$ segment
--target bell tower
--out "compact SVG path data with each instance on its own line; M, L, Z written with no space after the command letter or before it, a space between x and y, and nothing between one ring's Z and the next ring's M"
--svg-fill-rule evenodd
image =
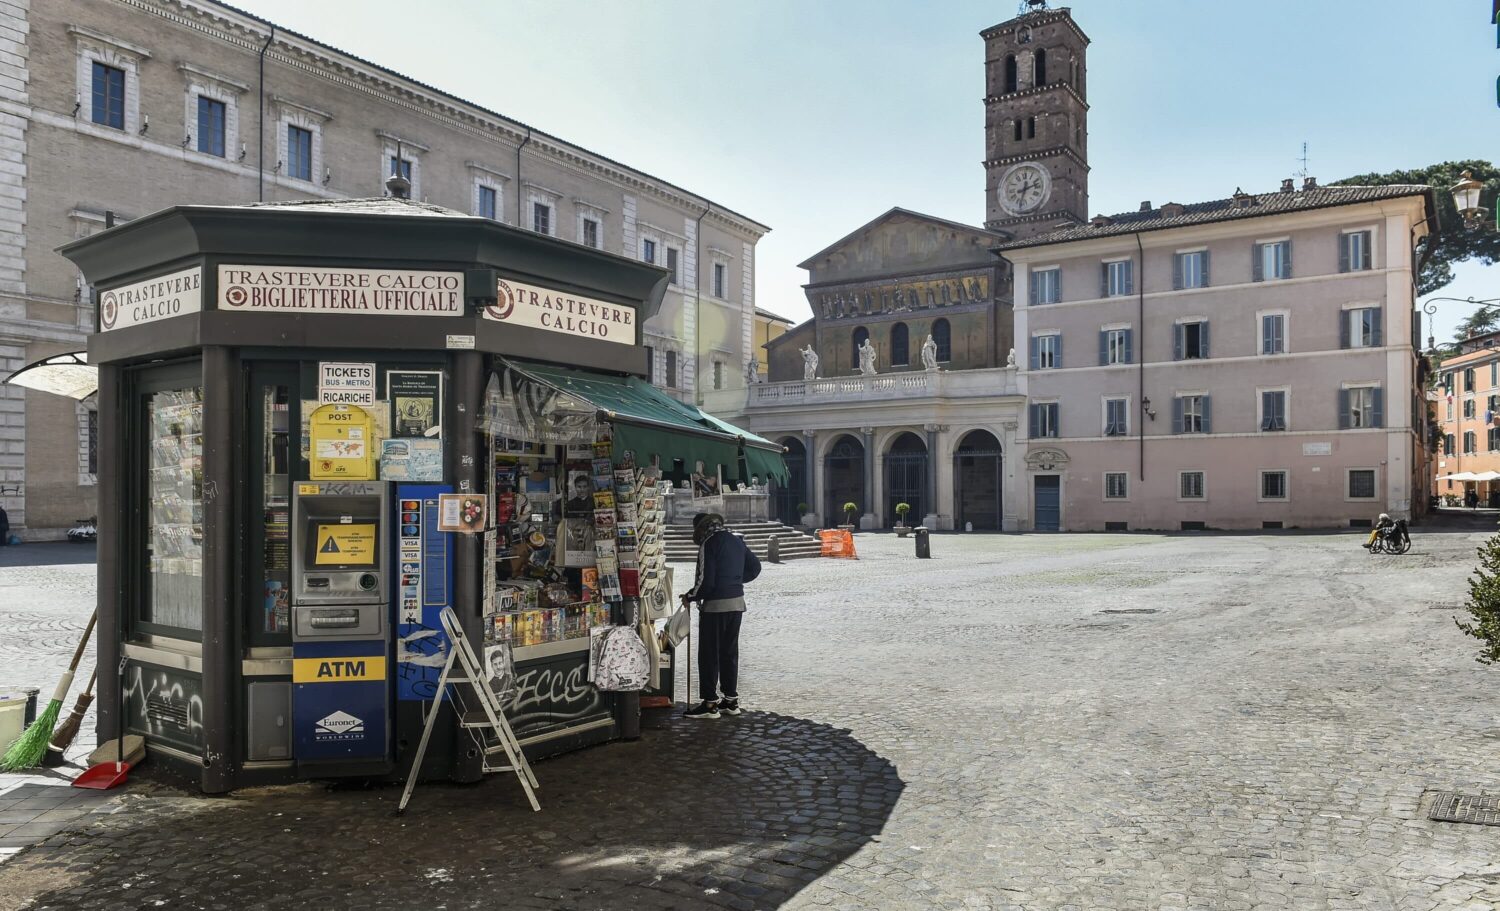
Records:
M986 228L1022 238L1050 231L1060 222L1081 223L1087 221L1087 154L1086 49L1090 41L1072 19L1069 8L1049 9L1046 0L1024 0L1021 15L980 32L985 42L986 107Z

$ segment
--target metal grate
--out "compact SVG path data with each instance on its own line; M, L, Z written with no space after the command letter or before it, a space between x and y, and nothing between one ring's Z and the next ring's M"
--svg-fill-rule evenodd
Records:
M1483 796L1469 795L1452 792L1437 792L1427 816L1432 820L1493 826L1500 826L1500 796Z

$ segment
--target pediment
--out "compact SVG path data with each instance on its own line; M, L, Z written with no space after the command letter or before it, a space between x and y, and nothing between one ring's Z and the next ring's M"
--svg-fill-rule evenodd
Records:
M1003 240L1001 236L983 229L895 207L857 229L802 263L800 267L808 269L813 285L833 281L852 281L925 271L941 271L955 268L993 266L997 261L990 249Z

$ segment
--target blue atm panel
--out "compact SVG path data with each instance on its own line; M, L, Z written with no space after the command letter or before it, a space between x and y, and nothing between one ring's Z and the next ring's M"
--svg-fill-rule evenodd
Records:
M387 677L385 644L383 640L344 642L296 642L293 646L293 719L294 755L301 761L384 759L387 754Z
M396 621L397 699L402 702L433 699L446 653L446 639L438 617L442 607L451 606L454 580L453 532L438 532L438 495L453 492L450 484L397 484L395 500L396 511L395 562L397 570L394 603Z

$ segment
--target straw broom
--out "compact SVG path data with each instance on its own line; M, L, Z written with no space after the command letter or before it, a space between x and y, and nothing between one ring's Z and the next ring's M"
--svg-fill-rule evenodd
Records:
M15 771L36 767L45 755L62 708L62 702L71 686L75 673L92 634L97 617L97 610L91 617L68 668L59 683L50 702L46 708L0 759L0 770Z
M87 684L84 692L80 694L71 712L57 727L50 741L45 755L40 762L43 767L56 767L64 764L66 752L76 737L86 713L94 698L92 694L97 677L97 666Z

